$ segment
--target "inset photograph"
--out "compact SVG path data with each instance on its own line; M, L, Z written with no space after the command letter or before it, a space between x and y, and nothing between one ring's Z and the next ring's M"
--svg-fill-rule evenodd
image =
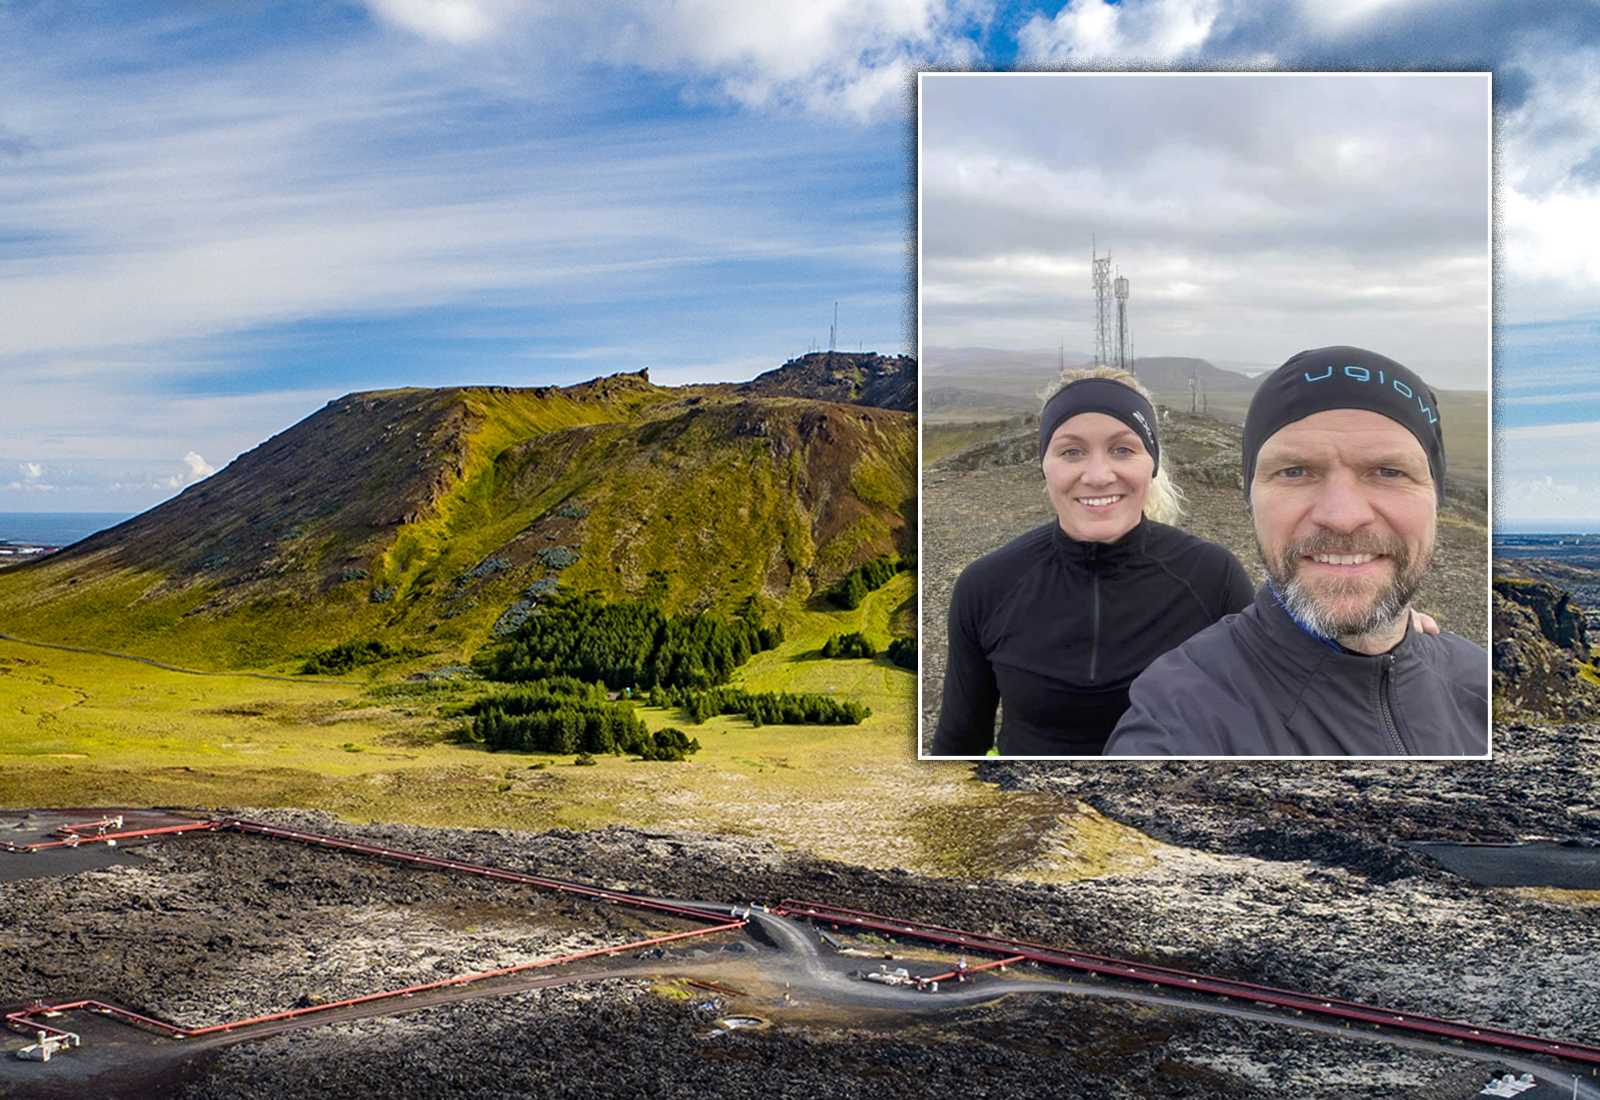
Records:
M920 757L1481 758L1490 754L1488 628L1491 299L1491 79L1488 73L922 73L918 89L921 665Z

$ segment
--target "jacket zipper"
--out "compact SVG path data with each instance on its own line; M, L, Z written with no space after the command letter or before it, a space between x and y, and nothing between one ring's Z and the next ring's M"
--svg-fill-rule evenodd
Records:
M1097 681L1100 611L1099 581L1101 544L1091 542L1086 548L1084 563L1091 577L1091 647L1088 677L1091 684Z
M1089 671L1089 679L1091 684L1097 682L1098 644L1098 637L1100 622L1099 576L1097 572L1092 575L1092 622L1091 661Z
M1400 735L1391 709L1390 694L1391 676L1394 657L1390 654L1384 654L1380 668L1380 679L1378 697L1380 714L1386 731L1398 755L1409 755Z

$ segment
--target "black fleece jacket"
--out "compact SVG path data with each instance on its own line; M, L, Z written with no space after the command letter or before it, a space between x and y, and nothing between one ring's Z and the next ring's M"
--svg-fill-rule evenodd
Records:
M1482 756L1488 752L1488 662L1486 650L1452 633L1431 636L1411 628L1393 650L1375 657L1352 653L1310 634L1289 615L1269 586L1263 586L1251 607L1200 634L1153 664L1132 688L1132 704L1106 747L1106 756Z
M1154 660L1197 632L1249 604L1252 586L1242 566L1227 549L1166 525L1145 520L1116 543L1074 542L1053 522L1023 535L967 566L956 582L949 613L949 652L941 710L930 752L934 755L983 755L995 742L994 725L997 703L1004 702L998 745L1003 755L1068 756L1097 755L1128 704L1128 685Z

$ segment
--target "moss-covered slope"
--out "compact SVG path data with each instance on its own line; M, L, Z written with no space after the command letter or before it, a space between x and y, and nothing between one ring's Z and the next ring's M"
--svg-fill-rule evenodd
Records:
M556 581L618 598L651 590L673 607L734 607L759 596L774 610L797 607L852 566L877 554L911 549L916 431L909 413L802 398L755 396L734 386L658 388L641 375L621 375L567 388L408 390L355 394L334 402L163 505L34 565L0 571L0 633L129 652L201 667L270 667L339 641L362 636L417 643L432 653L463 656L487 642Z

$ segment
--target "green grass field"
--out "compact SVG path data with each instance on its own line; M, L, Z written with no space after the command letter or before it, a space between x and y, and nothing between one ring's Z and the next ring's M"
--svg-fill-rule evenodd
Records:
M925 467L965 448L994 438L1014 427L1015 420L995 420L981 421L965 420L958 423L926 423L922 426L921 463Z
M401 678L415 661L385 665L371 682L337 683L167 671L124 659L0 641L0 805L11 807L168 806L204 809L291 806L328 811L347 820L530 829L628 824L661 829L744 835L865 865L964 875L1022 874L1038 879L1072 877L1128 859L1142 859L1145 847L1131 841L1124 856L1084 859L1083 852L1108 852L1104 824L1086 812L1079 822L1056 801L1018 814L1016 800L970 778L970 764L916 761L913 736L915 676L884 659L823 660L817 652L831 633L861 630L880 648L905 626L915 578L902 573L854 610L784 608L785 643L750 660L734 682L751 690L834 693L865 702L874 712L861 726L754 726L742 716L723 716L697 726L672 709L640 707L637 714L653 729L677 725L703 748L682 764L603 756L592 766L576 766L572 757L490 752L451 739L464 722L448 711L492 686L470 681L419 686ZM972 835L1008 836L1004 846L974 845Z

